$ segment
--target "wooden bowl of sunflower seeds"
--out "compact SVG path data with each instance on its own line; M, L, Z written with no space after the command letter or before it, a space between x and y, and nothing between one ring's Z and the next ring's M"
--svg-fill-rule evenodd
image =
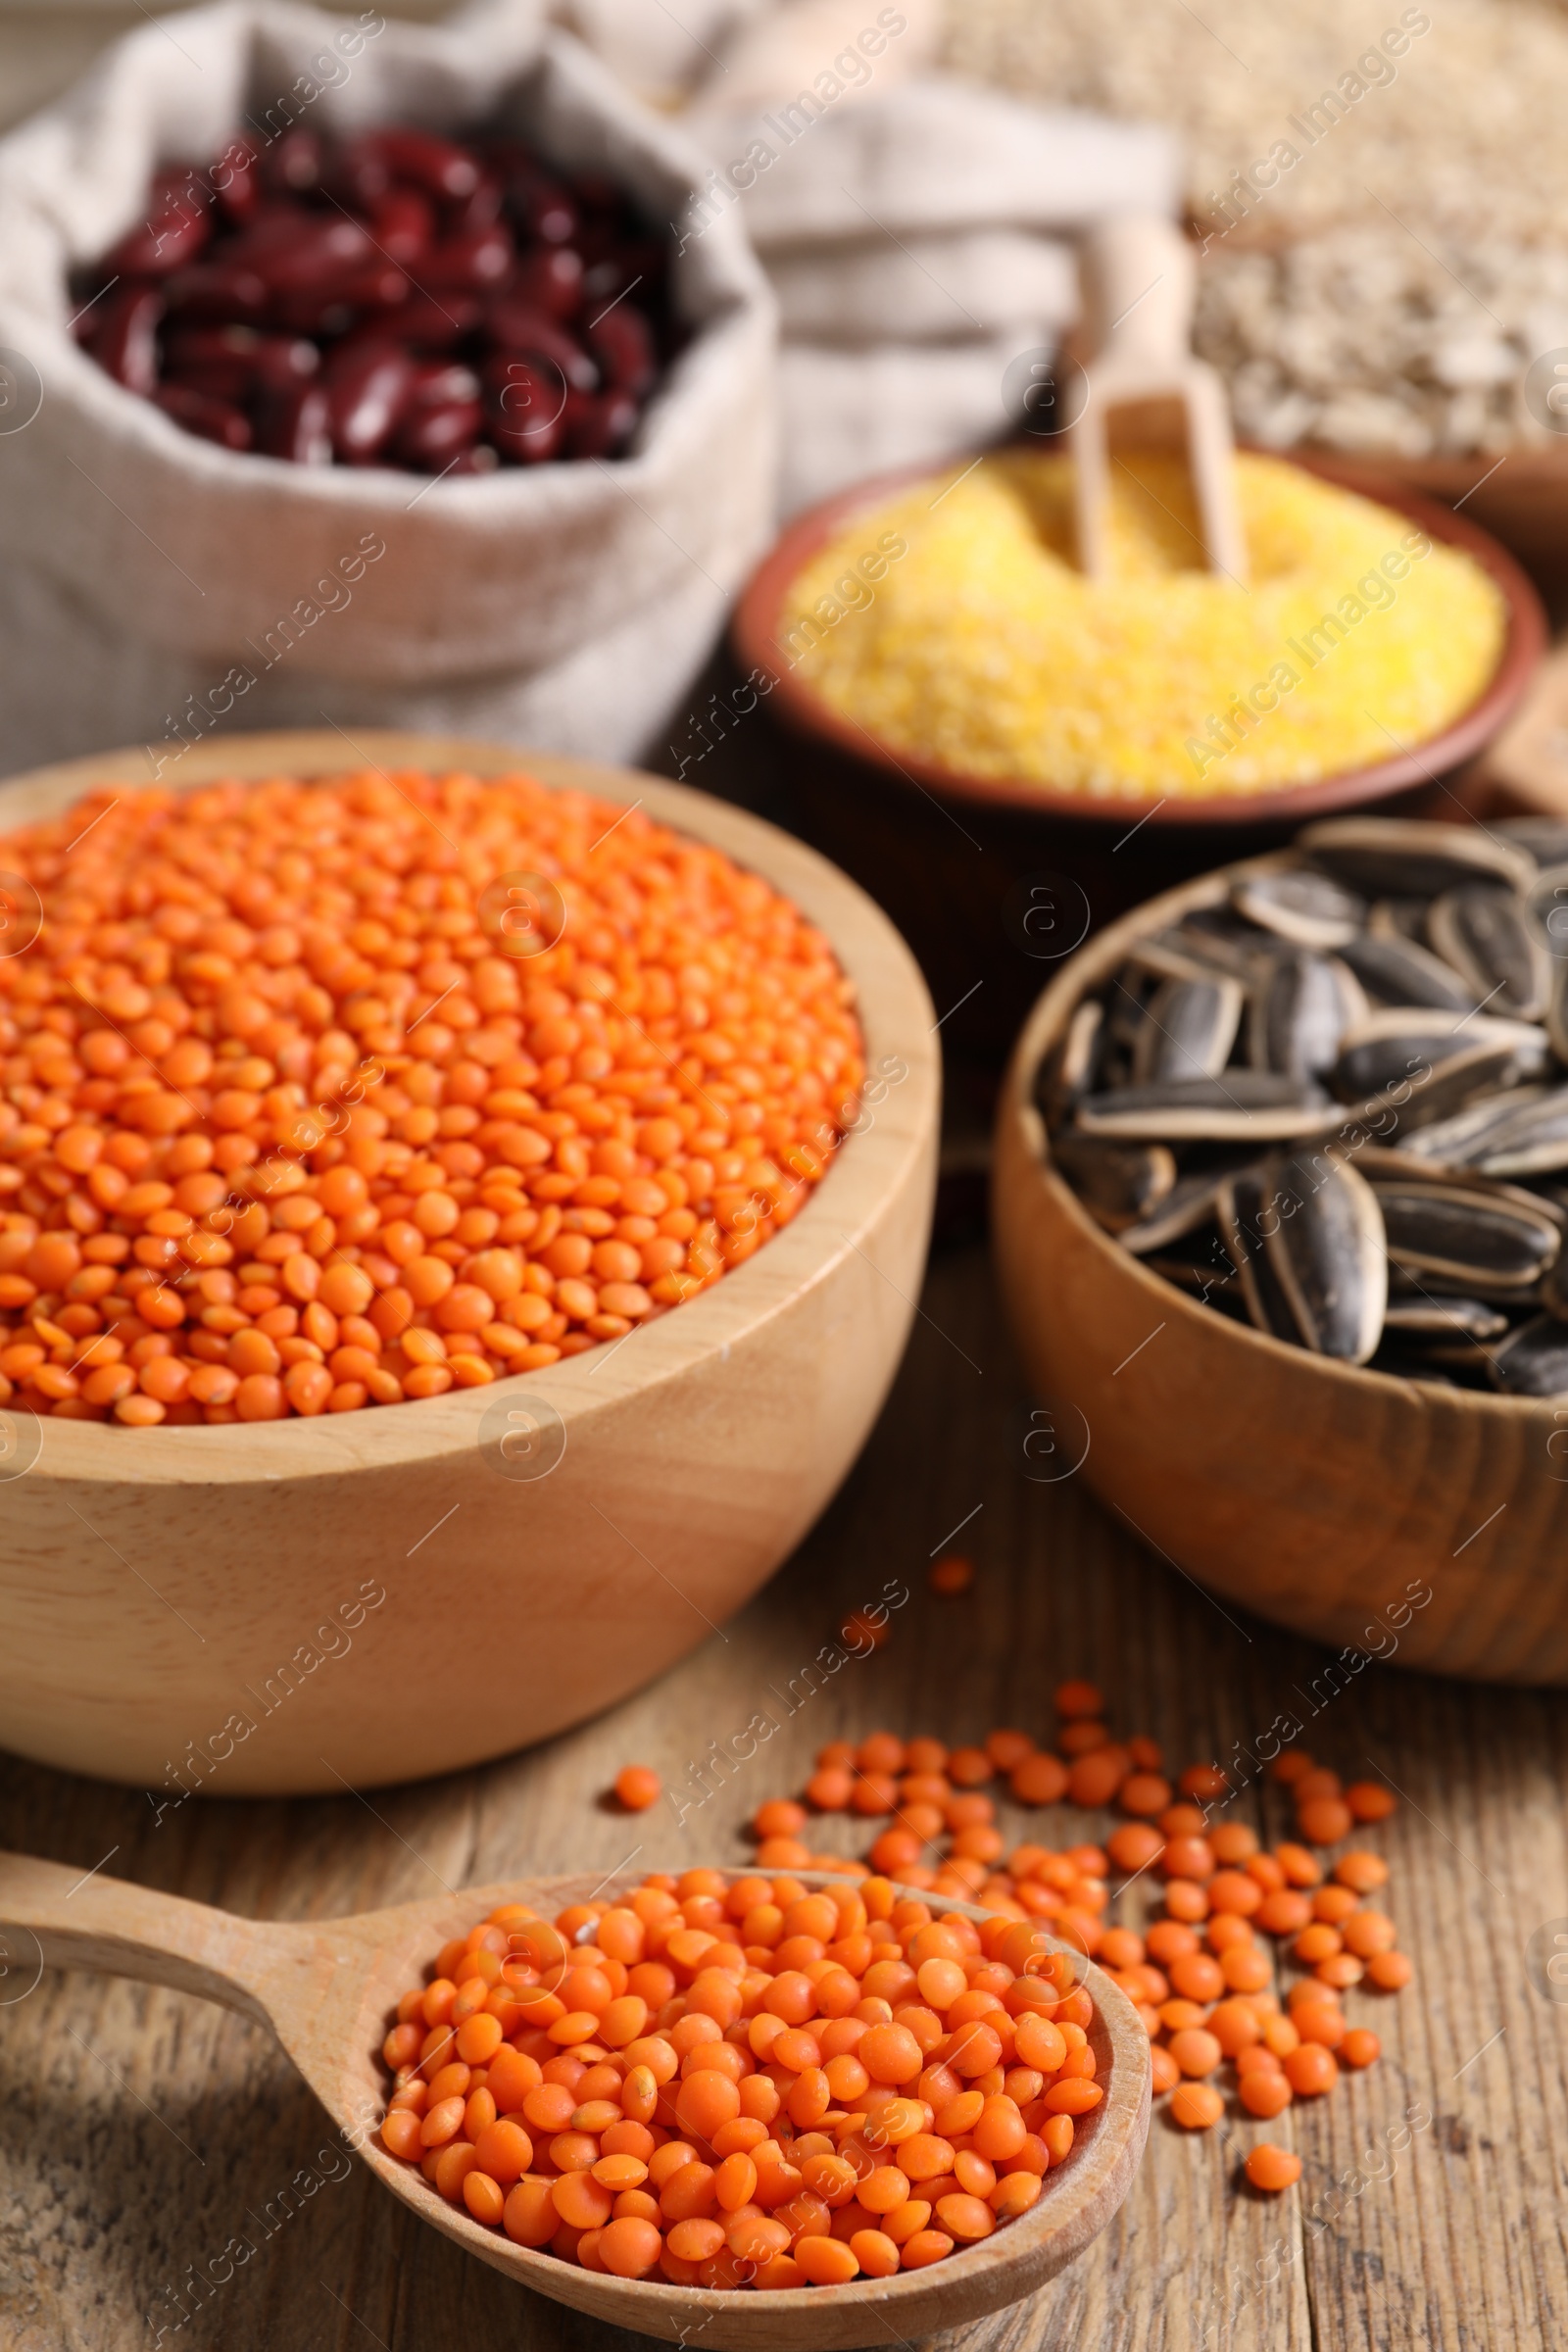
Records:
M1003 1285L1040 1404L1035 1448L1087 1481L1150 1544L1225 1598L1356 1654L1489 1681L1568 1685L1568 821L1521 817L1484 827L1352 816L1309 825L1287 852L1231 865L1157 898L1102 933L1065 964L1019 1037L999 1110L994 1217Z

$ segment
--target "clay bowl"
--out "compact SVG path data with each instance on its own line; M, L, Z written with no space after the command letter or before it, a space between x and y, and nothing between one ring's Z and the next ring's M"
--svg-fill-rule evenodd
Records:
M467 740L362 731L351 748L338 733L238 735L189 753L176 770L181 788L222 776L319 775L357 764L530 773L644 808L762 873L820 924L857 987L873 1081L860 1124L797 1220L710 1291L629 1337L538 1373L406 1405L269 1424L145 1431L0 1414L0 1743L45 1762L156 1789L174 1802L187 1788L233 1795L357 1788L447 1771L541 1739L612 1703L684 1654L755 1592L809 1528L854 1461L894 1377L918 1293L929 1229L940 1102L933 1011L913 961L883 914L824 859L769 825L698 792L626 771ZM127 751L17 778L0 788L0 831L74 802L90 782L146 782L145 755Z
M1215 1592L1301 1635L1403 1667L1528 1685L1568 1685L1568 1465L1563 1458L1563 1403L1468 1392L1345 1364L1273 1340L1202 1305L1151 1272L1097 1225L1051 1163L1044 1123L1032 1101L1035 1077L1082 996L1104 982L1136 938L1226 896L1236 872L1269 868L1263 858L1184 884L1115 923L1065 963L1026 1022L1004 1080L996 1124L993 1210L1001 1283L1030 1380L1048 1414L1065 1471L1074 1467L1149 1544Z
M1089 2035L1106 2096L1076 2134L1073 2151L1029 2212L989 2238L923 2271L786 2293L686 2288L591 2273L484 2229L371 2137L384 2110L385 2077L377 2056L400 1991L417 1981L440 1945L506 1901L531 1902L548 1917L568 1904L634 1888L636 1874L605 1880L591 1873L502 1883L346 1919L295 1924L247 1920L98 1875L88 1884L57 1864L0 1852L0 1921L18 1968L93 1968L172 1986L227 2005L270 2028L350 2145L421 2219L516 2282L612 2325L680 2343L696 2336L726 2352L817 2352L924 2339L936 2330L964 2326L1032 2292L1078 2256L1124 2201L1143 2152L1149 2127L1152 2075L1148 2036L1127 1995L1076 1953L1097 2013ZM826 1873L797 1873L806 1886L831 1884ZM983 1909L955 1902L947 1907L980 1921Z
M1557 435L1545 443L1513 442L1500 466L1494 451L1412 459L1385 453L1363 459L1352 454L1297 450L1291 454L1310 460L1321 454L1349 488L1367 485L1366 495L1383 499L1395 484L1451 506L1462 500L1470 518L1501 542L1556 603L1568 574L1568 449Z
M1485 530L1393 479L1324 459L1298 460L1306 470L1376 499L1475 559L1499 587L1509 612L1502 659L1484 694L1446 729L1406 754L1305 785L1248 797L1176 795L1159 805L1127 800L1098 803L1027 782L975 776L890 747L831 708L792 665L779 625L790 586L801 569L853 521L906 488L971 462L959 457L946 466L916 466L856 485L796 516L746 586L731 630L738 664L776 680L762 707L788 734L787 783L807 835L877 897L914 949L943 1017L947 1042L1000 1068L1051 962L1119 912L1190 874L1283 844L1308 818L1383 803L1390 812L1454 815L1448 783L1503 725L1525 690L1545 644L1545 622L1537 593L1517 564Z

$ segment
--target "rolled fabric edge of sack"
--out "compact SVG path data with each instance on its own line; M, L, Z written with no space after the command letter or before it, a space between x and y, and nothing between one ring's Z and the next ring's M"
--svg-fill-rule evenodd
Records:
M1068 240L1026 229L991 228L913 237L890 251L886 240L873 236L856 243L773 250L767 264L785 346L808 343L857 353L899 343L937 348L1032 332L1037 342L1045 325L1057 335L1074 321L1078 309L1078 256Z
M84 609L67 586L26 566L0 565L0 703L5 709L8 770L140 745L147 755L146 782L179 788L186 752L240 730L327 727L341 738L336 765L347 771L370 762L355 738L366 727L456 734L517 743L522 766L529 747L622 762L654 755L703 667L729 603L697 573L651 611L640 609L561 662L525 673L514 670L402 685L312 673L274 632L275 652L251 653L231 662L152 649ZM63 647L70 650L71 675L63 690L59 668Z
M766 264L774 250L859 242L878 229L892 239L1006 226L1072 236L1105 214L1150 211L1179 218L1184 198L1177 133L1162 123L1117 120L1089 110L1047 106L946 74L922 74L859 95L852 105L812 99L810 91L760 114L692 116L684 123L710 154L705 210L741 209L754 246Z

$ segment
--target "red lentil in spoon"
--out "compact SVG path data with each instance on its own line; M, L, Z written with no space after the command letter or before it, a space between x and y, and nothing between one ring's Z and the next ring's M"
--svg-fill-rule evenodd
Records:
M791 1876L696 1871L651 1877L624 1898L570 1906L549 1922L523 1905L506 1905L437 1954L432 1979L404 1994L381 2050L393 2083L381 2140L482 2225L590 2270L704 2287L800 2288L927 2267L1026 2214L1103 2094L1089 2034L1095 2011L1071 1965L1021 1913L971 1923L866 1875L812 1892Z

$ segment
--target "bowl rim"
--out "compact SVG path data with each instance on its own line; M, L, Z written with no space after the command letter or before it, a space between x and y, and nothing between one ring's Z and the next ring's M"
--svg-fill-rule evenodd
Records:
M970 2299L983 2280L1040 2257L1089 2224L1087 2244L1125 2202L1143 2155L1152 2109L1151 2044L1128 1995L1093 1959L1053 1933L1048 1922L1037 1922L1052 1952L1066 1952L1082 1970L1111 2060L1105 2095L1064 2165L1058 2189L1047 2191L1018 2221L924 2269L810 2290L822 2323L818 2337L829 2346L861 2340L844 2329L866 2305L890 2313L882 2331L892 2341L900 2306L921 2302L948 2307L951 2317L933 2316L927 2326L952 2326L1021 2298L1033 2285L990 2302ZM545 2252L503 2238L446 2200L414 2170L368 2135L358 2151L377 2177L422 2219L509 2276L555 2299L647 2333L666 2333L662 2322L691 2309L693 2290L662 2278L614 2279L573 2295L561 2292L574 2273ZM569 1886L625 1893L642 1883L638 1873L620 1870L605 1882L591 1875L531 1873L457 1891L449 1913L472 1919L475 1903L489 1909L550 1886L569 1902ZM769 2322L777 2300L747 2288L704 2288L699 2308L728 2326L716 2340L767 2346L789 2338ZM348 2090L370 2083L379 2097L380 2073L369 2040L343 2061ZM388 1936L409 1911L424 1916L430 1905L423 1902L357 1916L352 1925L363 1931L384 1920ZM839 1873L805 1868L788 1874L810 1889L852 1884ZM995 1915L979 1900L941 1896L941 1907L978 1922ZM734 1879L756 1874L753 1865L724 1862L714 1866ZM894 1882L902 1897L931 1904L931 1895Z
M723 852L793 901L824 934L855 988L869 1071L885 1089L798 1215L760 1250L708 1291L633 1333L544 1369L416 1401L415 1412L378 1408L264 1423L128 1433L99 1424L39 1418L45 1440L26 1476L117 1485L231 1487L477 1457L480 1419L498 1397L539 1397L570 1429L732 1349L862 1248L888 1199L917 1177L940 1107L941 1066L934 1008L910 951L876 903L819 853L753 813L695 789L629 768L477 738L362 727L350 739L322 728L224 734L191 750L177 780L159 778L157 789L190 790L221 779L343 775L368 766L490 775L524 773L553 790L575 790L648 811L655 819ZM65 808L94 784L149 786L146 749L131 747L0 778L0 832ZM155 1439L130 1459L124 1442L135 1433Z
M742 590L731 624L732 647L743 668L771 677L785 718L798 732L818 738L928 795L1125 831L1130 818L1157 827L1217 827L1290 821L1364 806L1440 778L1479 753L1515 710L1547 644L1547 628L1542 603L1529 576L1495 538L1476 523L1395 480L1374 492L1352 466L1325 455L1238 447L1298 467L1409 518L1435 538L1469 554L1497 585L1507 611L1503 647L1494 673L1474 703L1437 734L1373 765L1276 790L1230 796L1116 795L1101 799L1010 778L984 777L892 746L835 709L783 659L776 627L789 587L802 568L850 521L919 483L1038 443L1015 439L938 463L922 462L866 478L805 510L791 520Z
M1085 994L1110 973L1132 942L1192 908L1215 903L1238 877L1280 870L1292 858L1286 848L1227 863L1144 902L1074 953L1036 1003L1016 1041L998 1102L997 1130L1009 1149L1019 1152L1059 1216L1067 1218L1111 1277L1133 1283L1151 1304L1208 1344L1237 1346L1293 1368L1298 1378L1329 1383L1387 1400L1396 1395L1479 1412L1506 1426L1550 1409L1558 1400L1453 1388L1315 1353L1203 1306L1127 1250L1091 1216L1051 1156L1046 1123L1032 1099L1034 1081L1044 1057L1065 1029L1067 1018Z

